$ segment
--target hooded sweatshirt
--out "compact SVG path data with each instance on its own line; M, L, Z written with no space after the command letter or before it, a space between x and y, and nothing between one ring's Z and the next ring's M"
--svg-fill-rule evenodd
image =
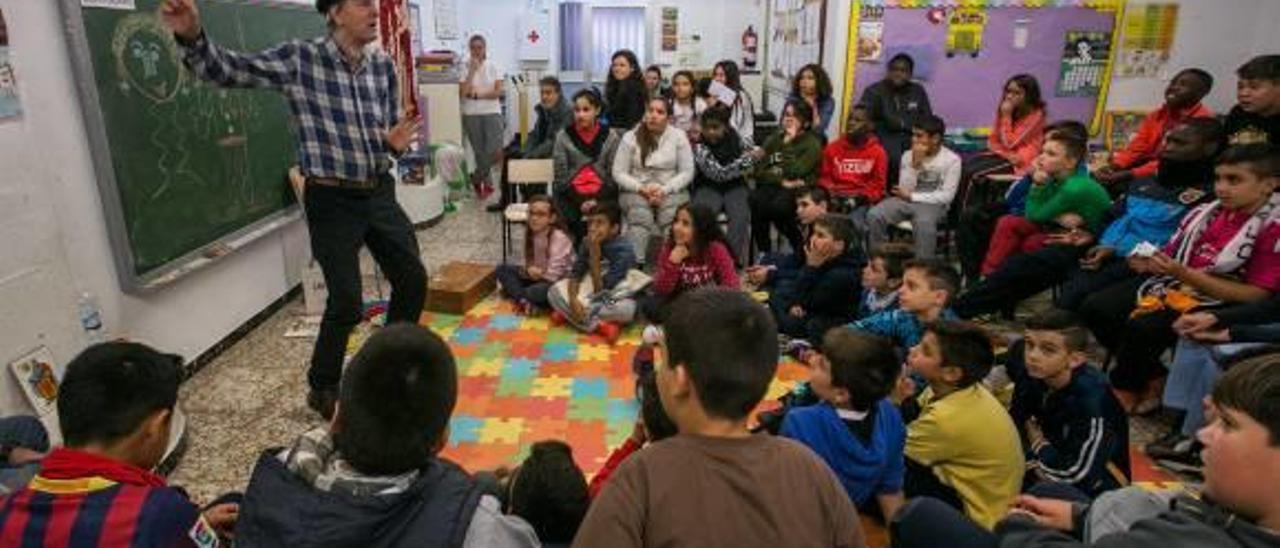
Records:
M906 433L898 408L885 398L879 402L868 412L852 420L841 416L855 413L847 410L839 410L827 403L793 409L786 414L781 429L781 435L803 443L820 456L835 473L856 506L863 506L875 495L899 493L902 489L905 463L903 455ZM854 429L865 430L865 436L855 433Z
M888 167L888 157L879 140L873 135L867 135L861 144L854 145L846 136L839 136L824 148L818 184L838 197L862 196L871 204L879 202L885 195Z

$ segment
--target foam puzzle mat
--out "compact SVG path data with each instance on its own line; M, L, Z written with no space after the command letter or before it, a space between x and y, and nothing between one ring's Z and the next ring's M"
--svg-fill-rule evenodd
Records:
M640 343L641 325L630 325L613 347L597 337L579 332L567 326L553 327L546 315L526 317L517 313L512 305L492 295L462 316L425 312L421 321L448 341L455 355L459 376L459 397L450 425L450 439L442 455L473 472L520 464L534 442L550 439L565 440L572 448L576 461L589 477L602 467L610 452L631 434L638 413L631 362ZM781 365L761 407L766 408L798 381L807 378L806 369L789 360Z
M457 359L459 391L457 404L450 425L450 439L442 455L473 472L520 464L535 442L551 439L566 441L572 448L576 462L589 477L601 468L612 449L620 445L632 432L638 413L631 362L640 342L642 325L630 325L612 347L596 336L581 333L568 326L551 326L548 316L521 316L511 304L492 294L463 316L426 312L420 321L447 340ZM1133 482L1150 488L1178 486L1174 476L1158 468L1137 447L1131 447ZM806 368L789 359L783 361L758 410L776 407L775 400L808 375ZM353 337L352 347L359 347L358 337Z

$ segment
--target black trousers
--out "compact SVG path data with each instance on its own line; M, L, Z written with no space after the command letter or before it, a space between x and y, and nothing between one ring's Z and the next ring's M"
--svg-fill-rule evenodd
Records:
M787 189L778 185L764 184L756 187L749 197L751 212L752 233L758 253L772 253L772 242L770 236L771 225L777 228L795 252L803 249L804 243L796 213L796 192L792 189Z
M1150 382L1166 375L1165 367L1160 360L1162 353L1178 341L1172 326L1179 313L1167 309L1129 318L1136 305L1137 290L1148 277L1135 275L1095 292L1085 299L1079 311L1100 343L1107 347L1115 356L1116 364L1110 375L1113 387L1129 392L1142 393Z
M329 293L307 379L312 389L336 389L341 377L344 356L351 330L362 320L362 288L358 252L366 245L392 287L387 322L418 322L426 296L427 273L421 259L413 226L395 199L394 183L386 175L376 189L364 190L308 185L304 198L313 256L321 267Z
M966 319L1007 309L1026 299L1063 282L1077 267L1083 249L1073 246L1055 245L1043 248L1032 253L1011 256L996 272L969 288L956 299L953 308L956 314Z
M1138 275L1129 268L1126 259L1115 257L1104 262L1095 270L1075 269L1063 284L1055 304L1059 308L1071 311L1078 311L1086 300L1094 293Z

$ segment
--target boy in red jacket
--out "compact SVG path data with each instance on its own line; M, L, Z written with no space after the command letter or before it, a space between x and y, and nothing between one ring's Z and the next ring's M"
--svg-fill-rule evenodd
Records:
M888 156L874 133L874 127L866 106L859 104L851 108L846 124L846 135L832 141L824 150L819 173L818 184L828 190L834 198L849 202L855 224L860 229L865 226L866 209L882 200L886 192L888 165Z
M1202 69L1192 68L1179 72L1169 83L1164 93L1165 101L1163 106L1145 117L1133 138L1124 149L1114 152L1106 165L1095 171L1094 178L1107 186L1126 183L1132 180L1154 176L1159 166L1159 156L1164 144L1164 135L1187 119L1213 116L1212 111L1200 102L1212 90L1213 77Z

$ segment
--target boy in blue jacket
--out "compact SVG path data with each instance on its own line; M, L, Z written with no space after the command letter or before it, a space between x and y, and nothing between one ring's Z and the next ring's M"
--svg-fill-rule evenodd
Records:
M810 387L823 401L817 405L795 408L785 415L780 434L806 445L821 457L836 474L853 502L861 509L890 518L903 503L904 448L906 432L900 412L887 397L901 370L892 345L887 339L841 327L828 331L821 343L821 351L810 353L811 376Z

